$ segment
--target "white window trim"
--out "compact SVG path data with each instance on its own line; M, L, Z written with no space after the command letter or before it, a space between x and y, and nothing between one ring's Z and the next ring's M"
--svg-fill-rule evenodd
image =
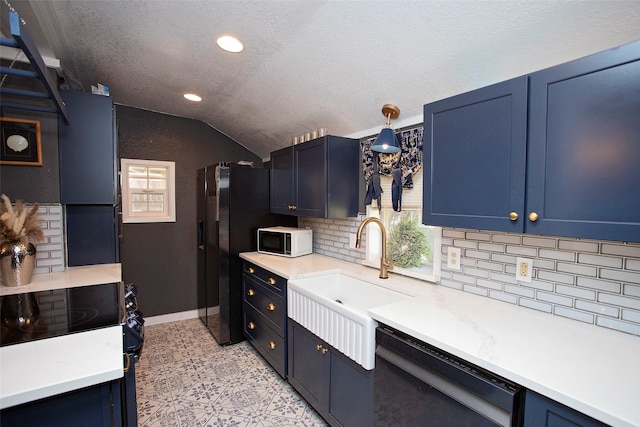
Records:
M120 181L122 201L122 207L123 223L145 223L168 222L176 222L175 183L175 162L171 161L144 160L138 159L129 159L121 158L121 174ZM159 167L158 168L167 168L167 194L168 214L162 213L153 213L145 212L144 214L133 212L131 208L131 190L129 187L129 166Z
M394 266L392 273L403 275L434 283L439 283L440 279L441 256L442 246L441 238L442 230L438 227L434 227L434 238L432 250L433 256L433 265L431 271L417 272L400 267ZM366 254L362 264L370 267L379 268L379 264L381 255L381 243L382 237L380 229L378 226L367 225L366 234ZM422 179L423 167L413 175L414 188L410 190L406 189L403 192L403 209L422 209ZM392 192L391 187L391 178L387 176L381 176L380 179L383 192L381 197L382 207L390 209L392 205L391 196ZM376 200L369 206L366 207L366 215L380 218ZM391 230L386 230L388 235Z

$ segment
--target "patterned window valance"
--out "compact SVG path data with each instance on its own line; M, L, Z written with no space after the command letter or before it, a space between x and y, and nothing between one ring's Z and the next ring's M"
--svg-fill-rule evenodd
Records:
M376 153L370 149L376 137L367 139L361 142L362 154L362 164L366 185L365 204L369 205L373 200L377 200L378 209L381 209L381 197L382 189L380 183L380 176L390 176L392 180L392 204L395 211L401 211L402 193L402 188L413 188L412 176L419 170L423 162L422 142L423 138L423 126L414 128L395 133L400 142L401 152L390 154Z
M399 167L402 172L402 184L404 188L412 188L412 175L416 173L422 165L423 161L422 142L423 144L423 126L418 127L398 132L397 131L396 136L400 141L401 152L390 154L379 153L378 173L382 176L393 176L394 171ZM362 152L362 164L365 180L368 185L375 170L374 163L377 154L370 149L376 137L373 137L361 142Z

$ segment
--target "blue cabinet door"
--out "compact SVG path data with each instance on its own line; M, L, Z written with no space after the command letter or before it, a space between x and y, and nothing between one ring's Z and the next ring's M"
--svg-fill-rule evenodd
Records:
M59 123L60 201L64 204L115 204L117 197L116 185L117 181L117 148L114 136L114 117L112 101L110 97L78 92L62 91L61 95L69 113L69 125Z
M294 194L294 166L293 147L287 147L271 153L270 200L270 209L271 213L292 215L293 214L290 208L295 203Z
M312 217L325 217L327 210L327 162L326 153L327 145L325 139L317 139L297 145L294 150L294 157L296 166L294 175L296 203L296 215Z
M530 76L530 91L527 178L527 214L534 211L539 217L534 223L527 218L526 231L538 234L569 236L640 242L640 41L629 44L535 73Z
M563 405L553 400L547 398L528 389L525 396L524 421L524 427L605 427L606 425L588 416Z
M423 223L430 225L462 227L515 232L523 232L526 148L527 104L527 77L524 76L425 105L424 110L424 148ZM517 215L517 219L509 219L513 214Z

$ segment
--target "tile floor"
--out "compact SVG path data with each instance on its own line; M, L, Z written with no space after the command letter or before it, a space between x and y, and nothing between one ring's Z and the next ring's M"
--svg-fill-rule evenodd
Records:
M145 327L145 342L141 359L136 365L138 412L138 423L140 427L172 426L259 427L286 427L309 426L318 427L327 425L322 419L295 391L291 386L269 367L248 342L220 347L198 318Z

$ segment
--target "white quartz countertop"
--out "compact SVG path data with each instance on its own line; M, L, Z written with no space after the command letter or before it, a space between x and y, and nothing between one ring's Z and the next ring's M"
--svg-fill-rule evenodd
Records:
M64 272L44 274L33 274L31 283L19 286L5 286L3 283L0 287L0 296L16 294L20 293L44 291L58 289L117 282L121 281L121 263L114 263L77 267L69 267Z
M122 325L105 328L6 346L0 348L0 409L6 408L24 403L121 378L123 374L123 348Z
M281 257L251 252L240 254L243 258L288 279L305 277L332 272L342 272L415 297L410 299L372 309L368 312L374 319L504 377L605 423L615 426L640 426L640 341L639 337L501 302L417 280L393 274L386 280L377 278L378 270L315 254L296 258Z

